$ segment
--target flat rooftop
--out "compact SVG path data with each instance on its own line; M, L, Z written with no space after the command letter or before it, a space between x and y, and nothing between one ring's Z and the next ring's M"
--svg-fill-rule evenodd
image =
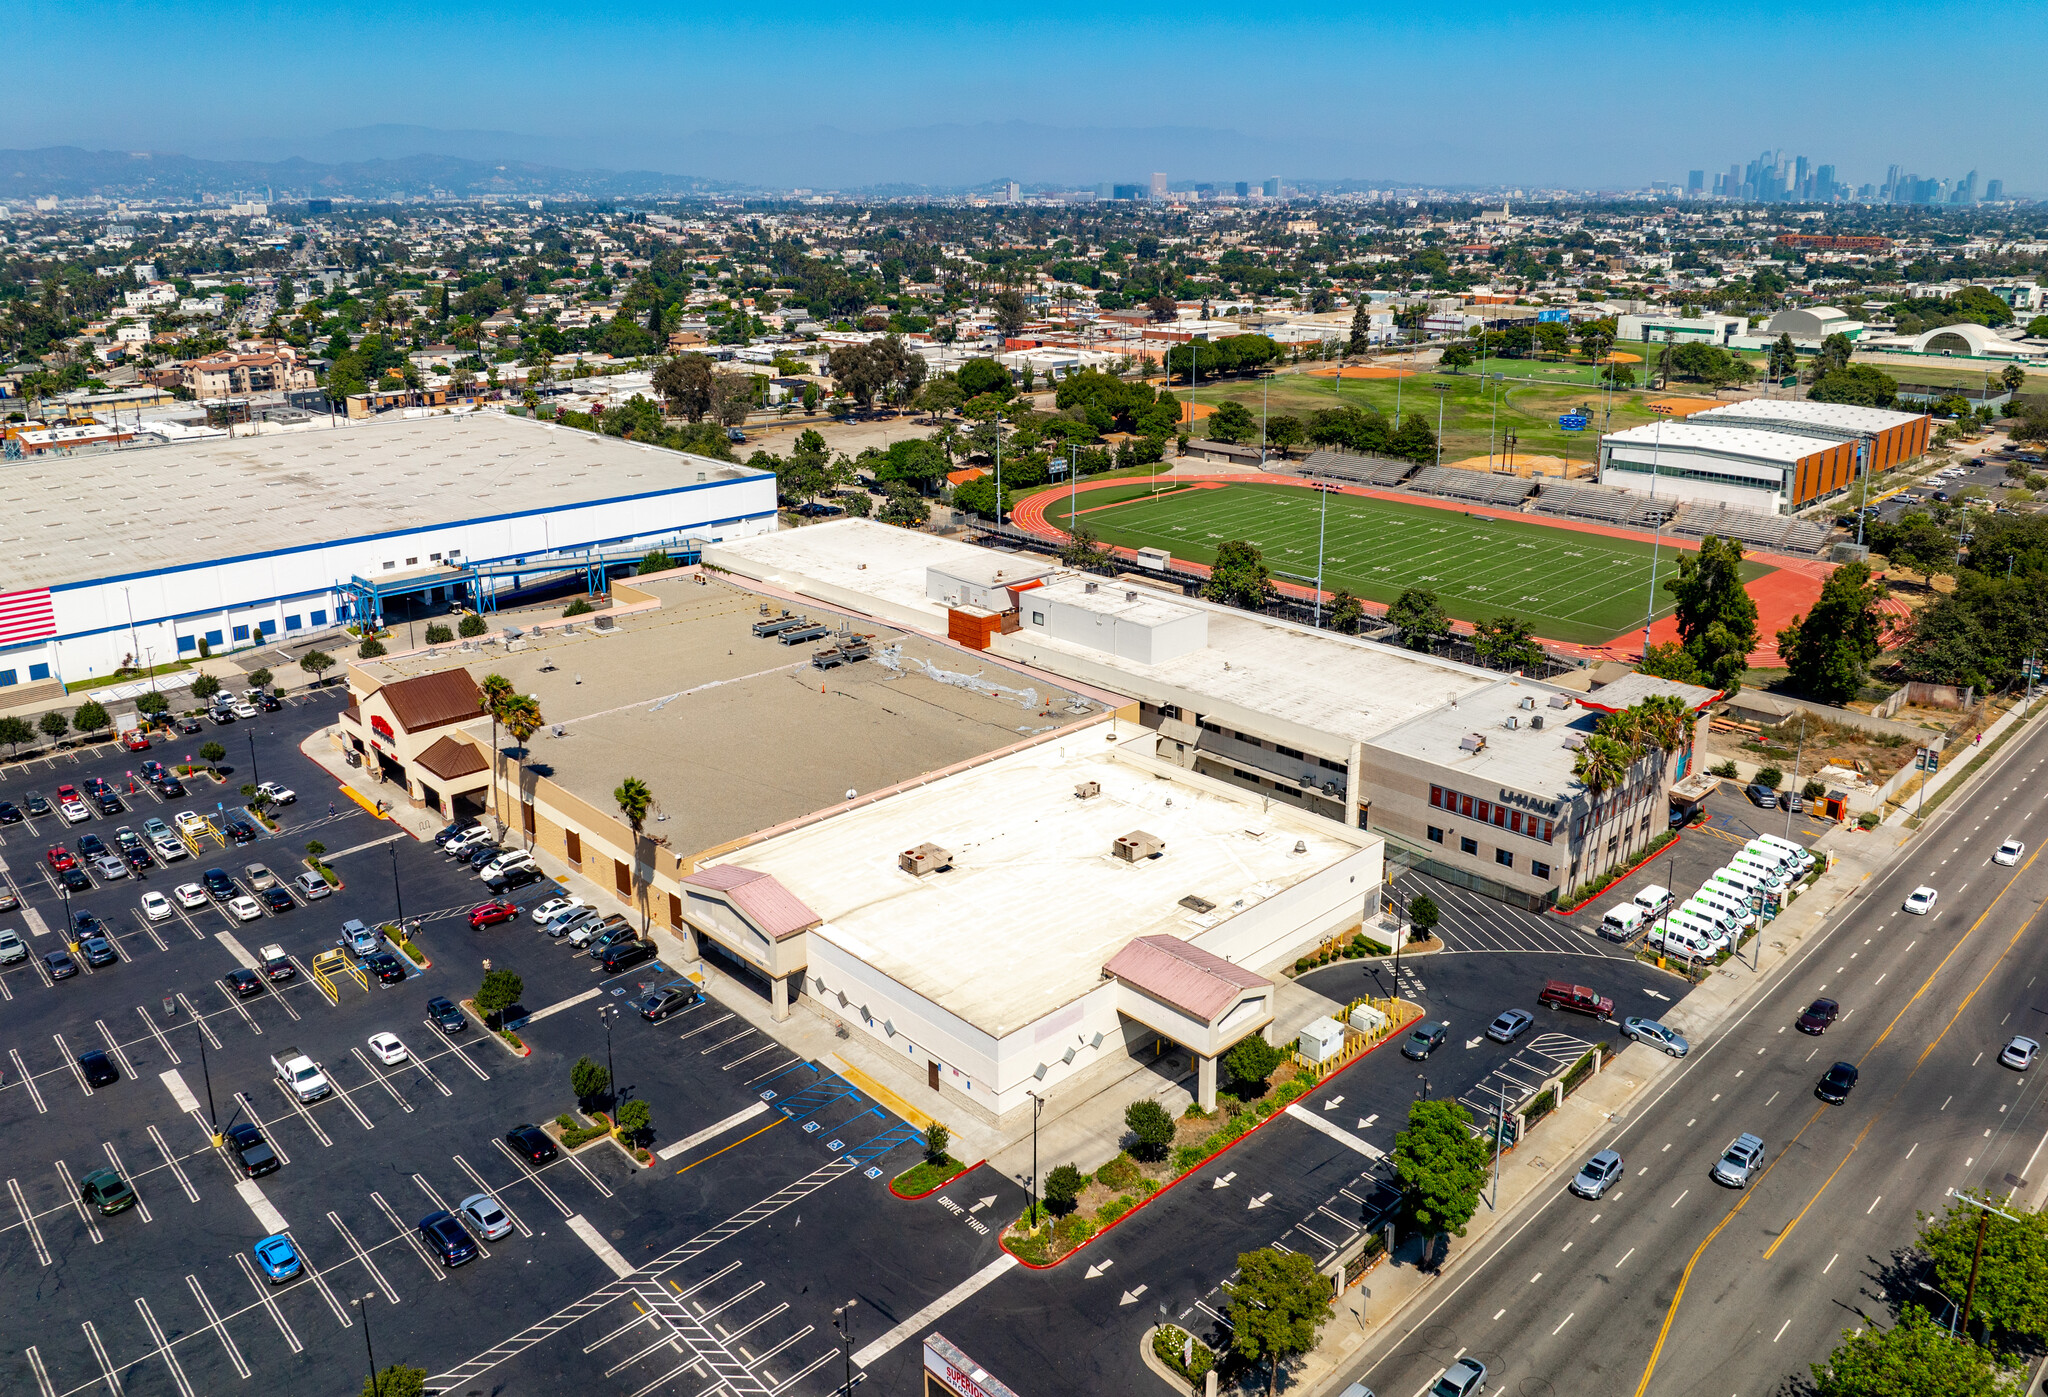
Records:
M717 579L702 585L682 578L632 584L658 597L662 607L619 618L614 633L551 631L517 651L453 652L355 665L384 682L463 665L477 679L502 673L518 692L536 696L547 723L530 741L533 768L604 813L615 811L611 793L626 775L647 781L656 799L646 830L677 854L689 855L843 802L849 789L865 794L995 750L1103 711L1103 706L989 660L965 661L958 650L872 622L857 622L854 630L874 636L875 658L821 672L809 663L820 643L789 646L750 633L765 603L779 614L785 604ZM481 720L464 726L488 751L492 724ZM984 677L979 688L941 681L933 672ZM836 626L841 617L812 609L813 620ZM892 670L882 651L900 646Z
M708 546L705 561L767 584L810 595L827 596L837 592L870 599L870 613L944 634L947 623L946 607L927 596L927 569L936 566L957 577L975 577L985 570L1038 564L1040 560L862 519L843 519Z
M1376 746L1437 766L1466 780L1465 789L1479 793L1499 786L1548 799L1567 800L1578 788L1576 747L1566 744L1592 734L1600 715L1579 706L1583 696L1529 679L1497 679L1485 690L1431 710L1386 733ZM1543 727L1532 727L1531 718L1542 717ZM1554 707L1553 695L1569 701ZM1515 729L1505 726L1510 717L1518 720ZM1524 700L1533 700L1533 708L1523 708Z
M1671 451L1683 455L1709 454L1786 466L1826 448L1808 437L1745 426L1715 426L1700 420L1708 414L1702 413L1677 421L1647 424L1603 435L1600 445Z
M171 569L438 526L663 493L760 474L723 462L492 412L367 423L329 430L209 438L146 448L71 457L38 456L0 465L0 555L10 559L9 587L55 586L108 576Z
M1915 422L1926 415L1847 404L1757 397L1720 405L1693 415L1689 420L1700 425L1784 423L1853 435L1865 431L1876 433Z
M990 1035L1003 1036L1080 997L1101 983L1102 966L1136 936L1164 933L1188 940L1358 851L1322 821L1263 805L1256 795L1154 775L1116 757L1104 734L1129 727L1108 721L714 859L771 874L823 919L814 932ZM900 852L928 840L950 851L953 867L918 878L897 867ZM1139 829L1165 841L1161 857L1129 864L1111 855L1114 840ZM1215 906L1200 914L1180 902L1193 895ZM1092 780L1101 794L1079 800L1075 787Z

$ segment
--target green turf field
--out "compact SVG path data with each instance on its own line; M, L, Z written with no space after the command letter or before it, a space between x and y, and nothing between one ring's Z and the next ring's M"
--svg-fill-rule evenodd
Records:
M1596 645L1643 625L1651 587L1652 545L1516 520L1478 520L1459 511L1271 484L1249 483L1210 489L1186 488L1150 498L1141 484L1108 496L1079 496L1080 524L1105 544L1165 548L1176 558L1207 564L1223 541L1250 540L1261 547L1270 568L1312 582L1317 568L1318 531L1326 523L1322 585L1387 604L1411 586L1432 590L1450 616L1469 622L1514 614L1544 639ZM1659 555L1659 617L1671 610L1660 582L1674 573L1673 550L1667 544ZM1066 528L1068 501L1063 493L1046 509L1047 522ZM1772 571L1767 565L1745 564L1751 578Z

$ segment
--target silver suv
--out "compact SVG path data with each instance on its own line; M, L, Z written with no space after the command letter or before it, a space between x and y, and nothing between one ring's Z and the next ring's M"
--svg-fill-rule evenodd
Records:
M1743 1133L1733 1141L1712 1169L1712 1176L1716 1182L1735 1188L1743 1188L1760 1173L1763 1167L1764 1142L1754 1134Z

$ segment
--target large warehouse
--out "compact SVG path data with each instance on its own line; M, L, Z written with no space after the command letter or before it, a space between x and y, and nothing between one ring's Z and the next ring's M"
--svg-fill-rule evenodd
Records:
M1933 423L1928 415L1847 404L1788 399L1752 398L1713 407L1691 415L1687 420L1696 425L1747 427L1806 437L1835 444L1867 438L1871 444L1866 467L1873 472L1887 470L1926 451Z
M1786 514L1847 486L1856 474L1856 445L1761 426L1715 425L1704 420L1712 415L1704 411L1679 422L1658 422L1607 434L1599 442L1600 483L1633 492L1681 500L1712 502L1763 514Z
M119 668L196 656L202 644L215 653L330 631L396 593L444 603L493 587L581 569L586 551L702 538L731 539L777 527L773 475L717 461L495 413L370 423L331 431L222 439L101 455L27 460L0 471L0 543L10 565L0 598L0 689L43 681L78 682Z

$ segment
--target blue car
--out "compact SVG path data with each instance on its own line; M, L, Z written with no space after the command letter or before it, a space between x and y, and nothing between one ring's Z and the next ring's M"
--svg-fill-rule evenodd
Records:
M299 1276L301 1269L301 1261L290 1239L283 1233L261 1239L252 1249L259 1266L271 1284L278 1284Z

